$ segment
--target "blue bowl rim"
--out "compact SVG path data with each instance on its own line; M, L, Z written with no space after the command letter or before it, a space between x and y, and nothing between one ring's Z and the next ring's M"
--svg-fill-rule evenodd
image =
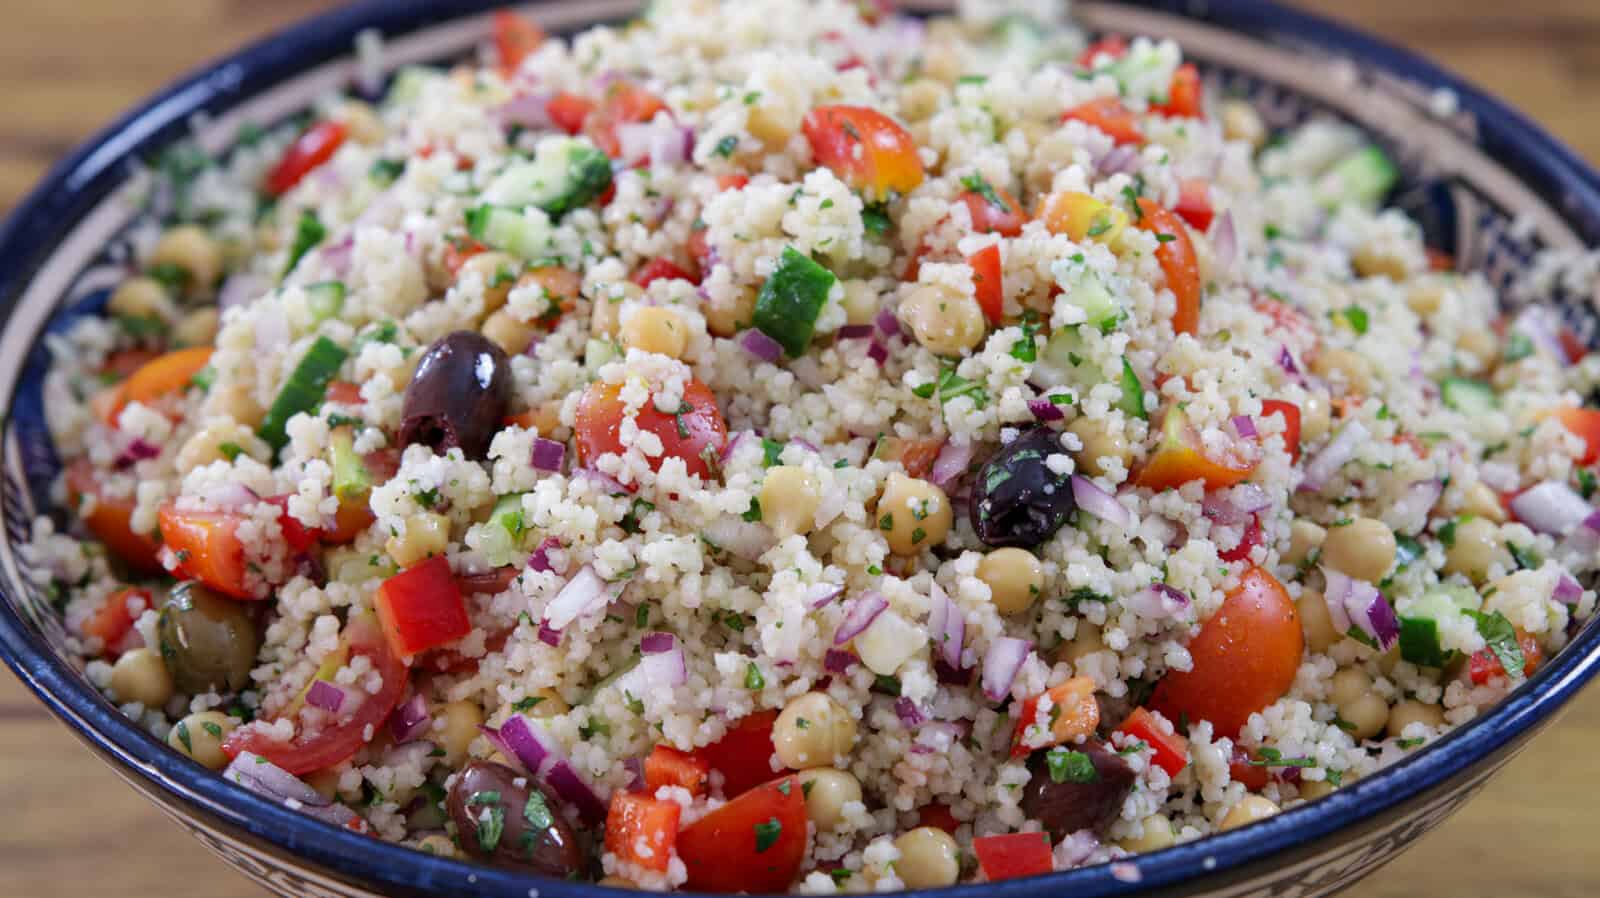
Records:
M1462 776L1502 762L1600 671L1600 627L1590 626L1537 675L1494 709L1414 756L1317 802L1308 803L1262 823L1133 859L1140 879L1126 882L1104 865L1025 879L936 890L944 898L1018 898L1061 889L1082 896L1181 892L1194 881L1254 875L1272 855L1310 855L1337 831L1370 827L1414 800L1460 785ZM335 877L395 894L455 893L525 897L531 889L560 898L595 898L603 887L527 876L439 858L328 826L227 783L168 749L102 699L17 616L0 614L0 651L8 665L77 735L178 807L199 804L216 822ZM104 197L125 175L126 162L176 139L194 112L218 112L314 65L347 55L357 32L370 28L390 37L503 6L498 0L461 0L447 5L425 0L366 0L303 21L197 69L127 113L57 164L0 228L0 309L8 317L45 254L92 203ZM1600 176L1567 147L1503 102L1406 50L1315 15L1256 0L1214 0L1197 6L1186 0L1124 0L1124 4L1179 15L1269 40L1286 37L1420 83L1450 89L1480 124L1479 145L1562 214L1588 245L1600 244Z

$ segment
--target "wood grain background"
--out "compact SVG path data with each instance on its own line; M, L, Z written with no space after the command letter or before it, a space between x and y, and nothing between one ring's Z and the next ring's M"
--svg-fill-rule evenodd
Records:
M0 34L0 212L9 210L51 162L152 90L203 61L331 4L318 0L11 0ZM0 894L38 898L198 896L214 898L262 898L263 893L200 848L105 769L32 699L8 671L0 674L0 803L7 821L0 829ZM1600 827L1590 810L1600 793L1600 691L1591 690L1478 799L1420 845L1351 892L1365 898L1515 896L1574 898L1600 895L1600 865L1594 858ZM1305 0L1302 5L1333 15L1426 54L1512 102L1593 160L1600 160L1600 122L1591 92L1600 89L1600 3L1595 0L1522 0L1516 3L1446 0Z

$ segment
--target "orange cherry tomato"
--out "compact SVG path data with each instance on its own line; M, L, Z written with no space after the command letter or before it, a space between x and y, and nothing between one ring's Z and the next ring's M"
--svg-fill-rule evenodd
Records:
M991 245L967 257L967 261L974 273L975 297L987 320L992 324L999 324L1003 318L1003 290L1000 248L996 245Z
M129 608L129 601L133 599L142 600L144 609L155 606L149 590L133 587L126 587L112 593L97 610L82 622L80 629L84 635L99 638L104 648L103 655L114 660L121 652L123 641L133 629L135 615Z
M146 349L125 349L109 353L99 373L122 379L127 378L145 364L158 357L160 353Z
M84 497L94 496L94 509L83 517L85 525L108 550L137 573L151 575L163 573L164 569L157 557L159 546L153 534L135 534L131 528L131 519L136 503L133 496L112 497L102 493L99 475L88 458L82 458L69 465L64 475L70 503L77 508Z
M1168 97L1165 103L1152 105L1152 111L1172 117L1203 118L1202 87L1198 70L1193 64L1184 63L1175 71L1170 84Z
M884 200L891 194L907 194L924 180L924 168L913 138L901 125L882 113L868 107L836 105L816 107L808 113L802 123L802 130L818 163L832 170L837 176L871 200Z
M774 774L769 761L774 756L773 729L779 711L770 709L753 713L742 718L718 741L700 749L695 753L704 758L712 769L722 774L724 781L724 794L731 797L739 795L773 778Z
M967 206L975 230L980 233L996 233L1010 238L1020 234L1028 219L1022 205L1004 189L991 186L992 195L969 190L958 195L956 201Z
M1188 763L1188 741L1182 735L1175 732L1168 732L1159 725L1150 711L1144 708L1138 708L1118 727L1117 731L1145 743L1153 750L1153 762L1174 778Z
M1584 442L1584 450L1578 458L1579 465L1589 465L1600 459L1600 410L1583 408L1565 407L1556 412L1557 417L1569 432L1581 438Z
M325 769L349 759L368 741L368 731L377 732L403 697L408 684L408 670L390 649L372 613L363 613L352 617L346 624L342 637L352 659L365 656L382 679L378 692L363 694L353 708L341 707L345 715L312 731L306 729L296 720L296 734L287 741L272 740L256 726L246 725L231 732L223 742L223 750L231 759L243 752L254 753L292 774L299 775ZM345 704L350 705L354 699L347 696Z
M707 479L712 469L706 458L717 459L727 442L726 426L711 390L698 380L690 380L685 387L679 414L668 414L657 409L653 397L640 408L635 419L640 430L654 433L664 446L664 454L650 459L651 468L657 470L665 457L677 457L684 461L688 473ZM623 452L619 432L626 410L620 396L622 385L596 381L587 389L578 406L576 426L576 443L580 463L588 465L603 454Z
M1291 463L1297 463L1300 457L1301 413L1298 405L1282 400L1271 399L1262 401L1262 417L1280 415L1285 423L1283 437L1285 446L1291 457ZM1419 457L1423 457L1426 453L1419 453Z
M688 889L720 893L746 892L756 894L787 892L800 870L807 846L807 816L802 786L797 776L789 775L758 785L679 831L676 848L688 871Z
M660 98L628 81L620 80L609 85L599 105L586 116L584 129L598 147L613 159L621 157L621 147L616 128L620 125L634 123L647 123L668 107Z
M269 196L277 197L286 193L295 186L311 171L328 161L345 141L349 130L344 123L336 121L322 121L313 125L298 137L278 163L268 174L263 188Z
M1077 120L1097 129L1109 136L1118 145L1143 143L1144 137L1138 125L1137 116L1129 110L1116 97L1105 97L1076 106L1063 114L1062 121Z
M558 128L570 135L576 135L582 131L586 120L595 105L592 101L582 96L566 92L558 92L547 102L546 112Z
M267 598L246 584L248 570L243 543L236 532L243 519L240 515L225 512L203 511L179 511L170 500L159 510L159 525L165 550L171 553L171 571L177 578L197 580L218 591L236 599L253 600Z
M1217 458L1207 455L1198 435L1181 409L1175 406L1167 410L1163 425L1161 442L1135 477L1135 485L1156 490L1174 489L1194 480L1203 480L1208 490L1230 487L1248 478L1259 464L1259 446L1253 441L1236 441L1225 456Z
M1269 572L1254 566L1245 572L1238 586L1228 593L1222 605L1187 646L1194 665L1190 671L1169 671L1157 685L1148 705L1173 721L1211 721L1216 735L1234 738L1250 716L1281 698L1292 685L1305 649L1296 607L1282 585Z
M1137 200L1138 211L1137 224L1141 229L1154 233L1162 241L1156 251L1157 259L1167 279L1169 289L1174 293L1176 304L1172 322L1176 334L1195 334L1198 328L1201 300L1201 283L1197 257L1186 228L1178 217L1152 200L1142 197Z
M694 795L705 795L711 768L709 761L698 753L685 753L665 744L656 746L645 760L643 766L644 780L648 791L653 794L661 786L675 786L684 788Z
M500 73L509 78L520 67L521 63L543 43L545 34L538 24L524 16L508 10L497 10L493 18L493 34Z
M1094 695L1096 686L1090 678L1079 676L1070 679L1026 700L1018 712L1013 734L1012 757L1022 757L1039 748L1073 742L1094 734L1100 719L1098 703ZM1024 744L1030 728L1048 728L1048 738L1041 744ZM1051 699L1051 706L1046 719L1040 719L1038 707L1045 695Z
M182 392L190 385L194 377L208 364L213 350L209 347L196 347L168 352L145 363L114 388L114 393L105 410L105 420L113 425L127 404L136 401L148 406L161 397Z

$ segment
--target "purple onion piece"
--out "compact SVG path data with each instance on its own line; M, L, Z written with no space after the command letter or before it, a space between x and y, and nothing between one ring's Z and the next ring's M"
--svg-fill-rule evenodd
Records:
M1251 439L1256 437L1258 433L1255 423L1249 415L1237 415L1232 417L1231 423L1236 435L1242 439Z
M527 566L534 571L543 573L550 572L556 572L548 553L553 550L558 550L562 548L560 541L554 537L546 537L530 557Z
M871 358L881 367L888 359L888 351L879 341L873 340L868 347L867 354Z
M823 662L825 670L831 673L845 673L856 663L857 659L855 655L849 652L836 649L829 649L825 654Z
M540 641L552 647L558 647L561 645L562 635L560 631L550 626L548 622L541 622L537 636Z
M1352 421L1339 431L1326 447L1306 464L1304 477L1298 489L1302 491L1319 492L1343 466L1354 458L1358 449L1369 440L1370 434L1360 421Z
M1277 361L1280 367L1288 374L1297 378L1301 376L1301 372L1294 358L1286 344L1281 346Z
M419 692L401 704L390 716L388 723L391 735L396 744L405 744L415 739L423 733L431 722L425 699Z
M845 586L826 583L819 583L810 588L807 595L807 604L810 609L817 610L830 604L845 592Z
M927 715L909 698L902 696L895 701L894 708L901 722L908 728L918 727L927 721Z
M629 781L626 786L627 791L634 792L643 791L645 787L644 770L644 764L642 759L637 757L630 757L623 762L623 767L629 775Z
M531 453L531 463L534 468L545 471L559 473L562 468L566 452L566 444L540 437L533 441Z
M1133 525L1133 514L1117 500L1115 496L1096 485L1089 478L1074 474L1070 480L1075 502L1080 509L1113 525L1126 529Z
M947 664L942 657L935 657L934 662L934 667L937 678L941 684L963 687L970 685L973 673L971 668L960 668Z
M1064 411L1047 397L1039 397L1028 400L1027 406L1036 419L1042 422L1058 421L1064 419Z
M845 644L865 630L888 606L888 601L876 592L869 592L857 598L851 605L834 638L833 644L837 646Z
M1581 599L1584 591L1581 585L1567 573L1561 572L1553 592L1553 597L1558 601L1564 604L1571 605L1577 604Z
M982 689L985 697L994 702L1002 701L1010 692L1013 684L1033 646L1029 641L1012 637L999 637L991 642L983 660Z
M1231 210L1225 210L1218 218L1213 228L1212 241L1214 262L1218 268L1225 269L1229 268L1238 252L1237 233Z
M973 455L973 449L970 442L957 442L952 440L944 443L930 470L930 481L936 485L943 487L966 472Z
M857 339L870 338L874 333L874 326L870 324L852 324L841 326L836 332L836 339Z
M940 650L938 657L952 668L960 668L965 631L965 619L960 609L938 584L934 583L932 587L931 606L928 629L931 637L938 645Z
M751 328L740 334L739 342L742 348L751 355L764 362L775 363L782 357L782 345L759 329Z
M641 653L645 655L651 655L669 651L676 645L676 640L673 634L665 632L652 632L645 635L641 640L640 645Z
M306 694L306 704L336 714L344 704L345 693L342 688L328 681L319 679L314 681Z
M1511 500L1510 506L1517 519L1535 531L1559 536L1564 535L1589 519L1594 513L1588 502L1563 481L1552 480L1537 485L1519 494Z
M877 328L886 338L894 338L900 336L902 332L897 318L893 310L885 308L876 315L874 321Z
M582 819L591 826L603 822L607 814L605 805L591 787L584 781L564 758L554 763L544 778L546 783L561 797L576 807Z
M562 754L556 744L538 727L521 714L513 714L499 727L498 740L509 750L508 755L518 761L529 775L538 777L548 758L562 759Z

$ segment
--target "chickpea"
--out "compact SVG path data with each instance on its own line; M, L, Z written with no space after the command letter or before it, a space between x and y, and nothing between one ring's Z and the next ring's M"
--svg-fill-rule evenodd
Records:
M947 91L943 86L932 80L920 78L903 86L900 93L901 112L906 121L912 123L921 122L931 118L938 110Z
M220 330L220 310L215 307L204 307L191 312L178 321L173 330L173 339L178 345L188 347L213 345Z
M1405 700L1396 704L1390 711L1385 732L1390 738L1403 738L1405 729L1413 723L1421 723L1432 729L1441 728L1445 723L1443 709L1437 705L1424 703L1414 700Z
M1404 257L1386 247L1367 245L1358 249L1353 253L1351 261L1356 274L1363 278L1386 277L1398 283L1406 281L1410 275Z
M169 321L176 313L174 305L165 288L158 280L144 276L137 276L121 282L108 299L108 311L117 317L140 318L152 318Z
M242 454L262 461L269 456L268 448L253 430L230 420L223 419L195 433L180 448L175 460L176 469L182 473L222 460L230 461Z
M112 669L109 688L119 702L138 702L149 708L158 708L166 703L174 693L173 679L159 653L152 648L142 647L125 653L117 660Z
M1126 838L1117 843L1125 850L1136 853L1147 853L1168 847L1176 842L1170 820L1163 814L1153 814L1142 821L1143 832L1140 836Z
M922 826L904 833L895 840L895 847L900 851L900 858L895 864L895 871L908 888L917 889L954 885L959 876L958 848L954 839L941 828Z
M1392 530L1382 522L1371 518L1361 517L1343 526L1335 526L1328 531L1322 547L1320 561L1354 578L1372 583L1379 582L1394 562L1397 544Z
M353 100L345 103L339 111L339 116L346 126L351 140L364 145L380 145L386 137L386 130L380 118L371 105L360 101Z
M1299 785L1299 798L1309 801L1325 797L1335 791L1336 787L1326 780L1312 780L1302 779Z
M817 827L819 832L831 831L844 820L843 808L846 803L862 801L862 788L856 777L849 772L829 767L819 767L801 771L799 777L804 794L808 817Z
M1428 282L1414 285L1407 291L1406 302L1409 308L1420 317L1424 319L1430 318L1439 311L1443 304L1445 293L1443 285L1436 282Z
M1373 683L1369 675L1360 667L1346 667L1337 671L1331 679L1329 699L1333 704L1338 705L1350 703L1372 689Z
M1269 818L1279 813L1278 805L1263 796L1251 794L1246 796L1226 813L1218 823L1218 831L1228 831Z
M878 527L883 531L891 551L899 555L912 555L943 542L953 524L953 514L950 502L942 489L924 480L908 477L897 472L890 474L877 506Z
M443 554L449 542L450 523L448 518L440 514L428 512L412 515L406 519L403 532L386 540L385 549L396 564L403 568L436 554Z
M877 292L869 281L857 279L843 281L843 296L842 305L845 310L848 323L853 325L872 324L880 308L879 297Z
M169 746L190 757L210 770L220 770L228 766L230 759L221 749L223 739L239 724L236 719L217 711L204 711L191 714L180 720L169 733L167 741Z
M462 264L456 275L458 284L472 274L481 279L484 286L484 313L493 313L503 307L521 269L521 263L506 253L495 251L474 254Z
M436 730L432 738L444 753L444 763L451 767L460 766L466 758L469 745L479 734L478 727L484 723L485 718L482 710L476 703L468 701L455 701L443 705L436 713Z
M1370 392L1372 375L1371 364L1366 358L1352 351L1337 347L1324 347L1317 355L1311 365L1313 372L1326 380L1343 384L1347 393L1364 395Z
M726 298L710 300L703 304L701 311L706 320L708 329L716 336L726 338L734 336L739 330L749 326L752 320L757 296L755 290L739 289L730 300Z
M604 289L595 297L592 304L590 329L592 337L615 337L619 329L621 305L626 300L642 300L643 290L630 281Z
M837 758L847 755L855 741L857 725L848 711L823 692L810 692L790 700L775 722L773 734L774 749L781 763L794 769L832 766Z
M1308 392L1302 403L1301 414L1301 443L1315 442L1326 436L1331 428L1331 404L1327 395L1321 392Z
M1377 656L1377 661L1380 672L1387 677L1392 677L1393 673L1401 658L1398 644L1394 644L1390 649Z
M1076 455L1077 462L1088 476L1105 476L1108 472L1104 460L1109 458L1118 460L1121 464L1121 470L1126 472L1131 464L1133 452L1131 445L1121 432L1112 432L1107 422L1098 418L1079 417L1068 426L1068 430L1078 437L1083 447Z
M747 119L747 128L753 136L769 149L778 149L784 146L792 135L794 130L792 126L779 111L765 106L756 106L750 110Z
M1297 602L1297 610L1304 634L1307 649L1316 653L1323 653L1343 638L1336 630L1323 593L1306 588Z
M1086 620L1079 619L1073 640L1060 644L1056 653L1056 661L1071 663L1075 670L1081 659L1090 654L1105 650L1100 628Z
M1495 491L1486 484L1480 482L1475 484L1467 490L1463 500L1462 511L1472 516L1486 519L1497 524L1504 523L1507 518L1505 509Z
M1444 572L1448 574L1461 574L1469 577L1475 583L1481 584L1487 579L1489 568L1497 562L1504 563L1505 554L1496 525L1491 521L1481 518L1472 518L1456 524L1453 544L1447 547Z
M530 346L537 331L533 326L520 320L508 310L502 308L490 314L485 320L481 328L482 334L502 349L509 356L522 355Z
M1386 701L1375 692L1368 691L1352 701L1339 705L1337 709L1339 717L1351 726L1347 731L1354 739L1361 740L1372 738L1384 729L1389 716L1389 707Z
M252 428L258 425L265 415L265 411L252 394L246 384L236 382L216 385L209 392L205 403L210 414L226 416L243 425Z
M688 325L676 311L667 307L650 306L637 309L622 325L621 336L624 347L660 354L676 359L682 356L687 347L689 339Z
M986 326L982 311L972 297L940 286L922 284L913 288L901 303L899 313L921 345L939 355L958 356L977 346L985 336Z
M1041 592L1043 584L1043 569L1038 559L1029 551L1013 546L990 551L979 564L976 576L991 588L991 601L1003 616L1012 616L1023 612L1030 608Z
M819 501L820 486L815 478L799 466L779 465L767 469L759 496L762 521L780 537L808 533L813 529Z
M1323 527L1310 521L1297 519L1291 524L1289 548L1282 558L1282 563L1298 566L1308 559L1313 551L1321 548L1328 533Z
M1487 328L1474 328L1462 331L1458 337L1456 345L1458 349L1471 355L1487 368L1492 367L1497 357L1499 349L1496 338Z
M431 834L421 839L417 844L417 850L440 857L451 858L458 856L458 852L454 843L448 836L441 834ZM601 885L608 884L603 880Z
M1221 104L1219 112L1225 138L1230 141L1244 141L1254 150L1259 150L1267 138L1266 128L1258 112L1248 102L1241 100L1227 100Z
M223 268L223 257L221 244L200 227L193 225L180 225L165 232L157 242L148 261L150 266L173 266L187 273L186 292L192 295L201 295L210 291L220 278Z

